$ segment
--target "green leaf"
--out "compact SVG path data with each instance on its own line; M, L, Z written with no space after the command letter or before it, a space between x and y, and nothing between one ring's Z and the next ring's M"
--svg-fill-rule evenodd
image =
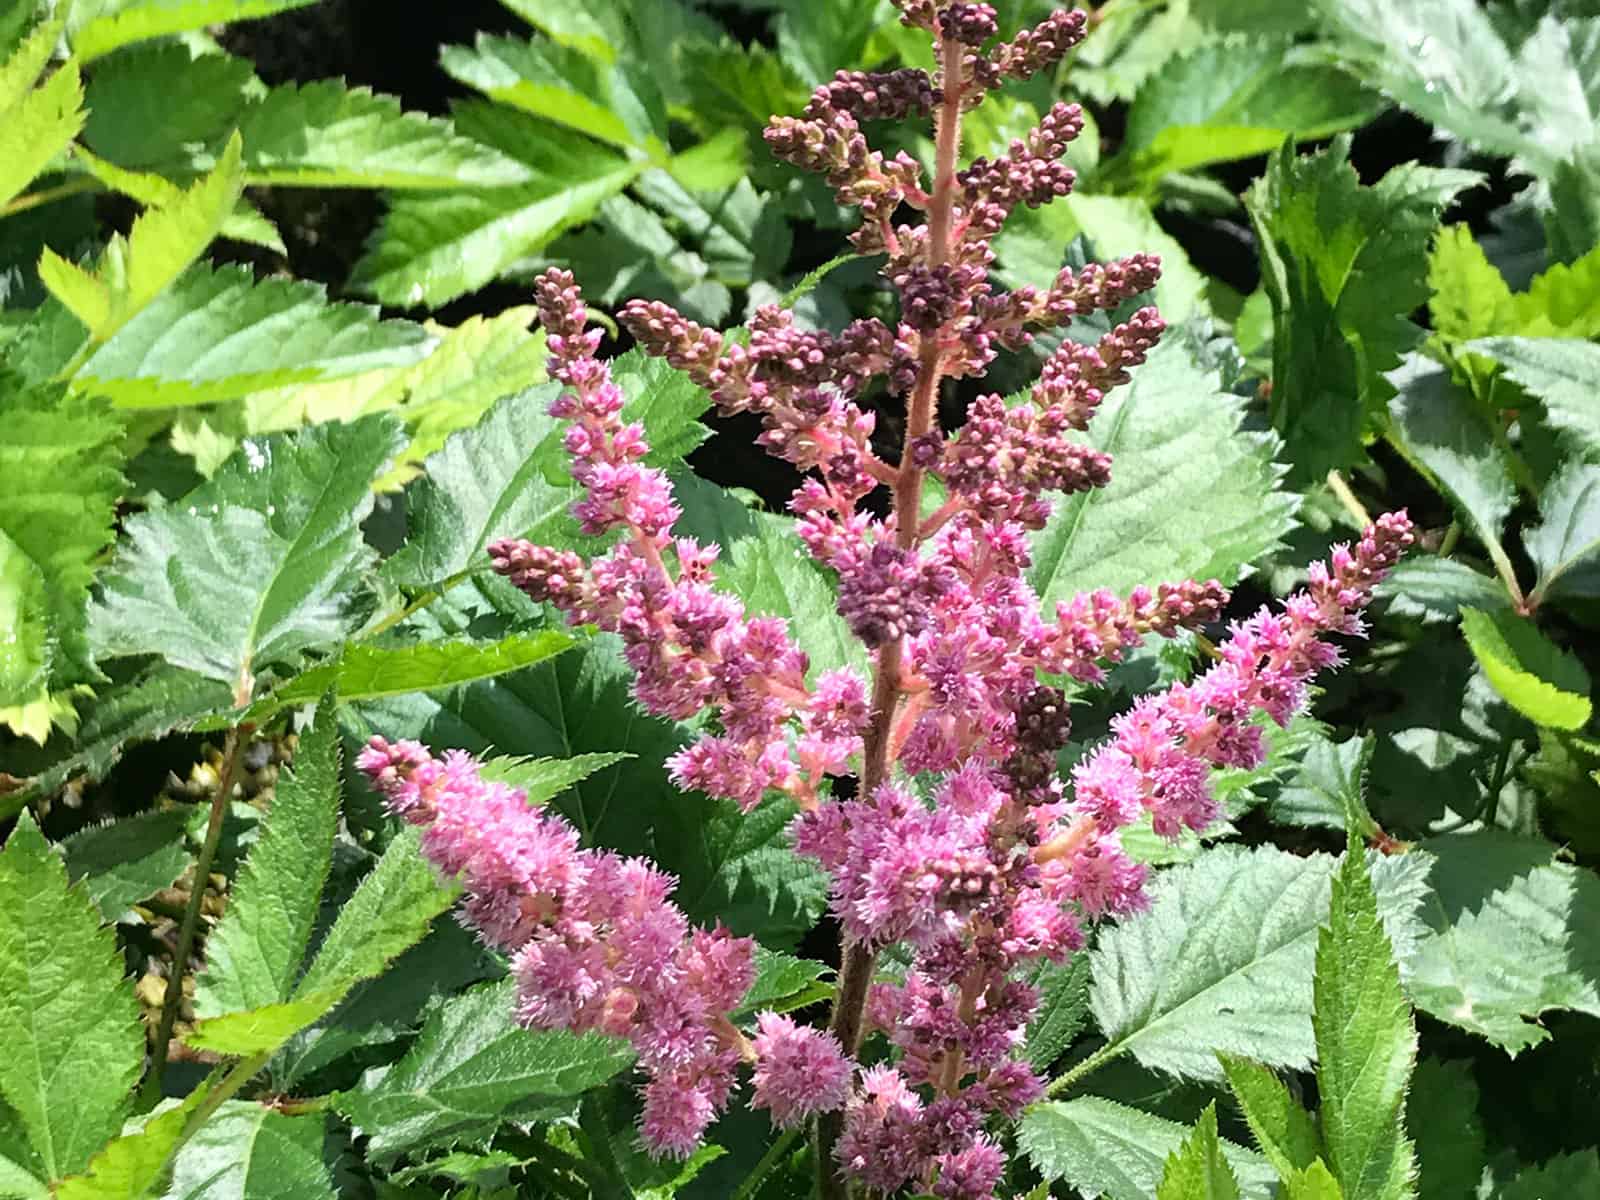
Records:
M142 1069L146 1040L116 942L83 889L69 887L65 869L25 810L0 853L0 910L8 916L0 925L0 1024L8 1031L9 1051L0 1058L0 1093L15 1110L50 1179L76 1173L121 1126L129 1090Z
M562 425L546 411L559 386L549 385L505 397L475 427L458 433L424 463L425 477L412 486L408 503L409 540L385 565L385 572L393 581L414 589L441 587L447 579L488 564L483 547L500 537L523 536L539 542L569 541L576 536L576 523L566 511L577 493L570 481L550 482L562 475L566 456L561 444Z
M1176 324L1205 311L1206 280L1190 260L1181 244L1162 229L1146 202L1130 197L1074 193L1040 209L1018 210L994 241L997 277L1008 286L1049 286L1063 264L1063 249L1080 234L1087 238L1095 255L1104 259L1144 252L1159 254L1163 272L1150 300L1170 323Z
M69 61L15 104L0 103L0 207L9 203L69 145L84 124L83 95L77 64ZM33 39L48 35L52 46L60 24L51 23L41 27ZM30 66L33 59L27 46L19 53Z
M165 1180L170 1162L183 1132L194 1112L205 1099L206 1088L195 1088L182 1103L175 1103L153 1114L137 1130L121 1133L95 1154L82 1174L69 1177L54 1184L50 1193L57 1200L144 1200Z
M1303 1171L1297 1171L1285 1179L1285 1200L1345 1200L1345 1195L1338 1182L1320 1158Z
M1130 1051L1143 1066L1189 1078L1221 1080L1217 1051L1243 1056L1268 1065L1303 1069L1314 1060L1311 975L1318 925L1325 918L1335 860L1326 855L1296 856L1269 846L1252 849L1220 845L1190 864L1170 869L1157 879L1149 910L1103 931L1090 957L1094 977L1090 1004L1113 1053ZM1415 854L1382 859L1374 864L1385 914L1399 941L1414 942L1429 858Z
M4 1156L0 1156L0 1196L8 1200L51 1200L51 1191L48 1185L24 1168Z
M349 645L336 661L301 674L262 700L252 709L256 720L289 707L310 703L331 688L342 703L447 688L512 672L543 661L572 647L577 639L560 630L544 630L534 634L515 634L496 642L449 641L380 647L362 643Z
M270 1003L261 1007L219 1014L201 1018L183 1039L191 1048L236 1057L270 1055L294 1035L318 1022L336 1006L343 996L338 989L326 989L285 1001Z
M665 154L666 115L659 97L645 72L630 64L604 64L556 43L515 39L480 32L473 47L445 46L439 60L448 75L496 101L623 149L639 150L655 158Z
M1429 298L1426 273L1428 243L1441 211L1456 193L1480 181L1476 174L1403 164L1370 187L1362 185L1348 160L1350 140L1344 135L1319 154L1296 158L1286 143L1248 195L1248 207L1261 244L1264 286L1272 305L1274 323L1271 419L1289 447L1292 479L1303 485L1363 459L1363 436L1379 425L1393 388L1383 377L1422 336L1407 315Z
M1028 1028L1025 1043L1026 1056L1036 1071L1044 1072L1063 1054L1086 1025L1089 1011L1089 961L1086 955L1074 954L1065 965L1045 964L1033 982L1040 992L1040 1002L1035 1016Z
M312 4L317 0L74 0L68 28L73 51L80 60L87 61L107 54L121 46L226 22L257 19Z
M1269 436L1241 432L1244 400L1222 391L1216 375L1203 368L1179 337L1168 337L1134 373L1132 382L1109 397L1090 425L1086 441L1114 456L1111 485L1060 500L1049 522L1032 540L1033 567L1030 578L1047 610L1076 593L1103 587L1119 592L1168 580L1215 577L1227 584L1235 583L1248 565L1275 547L1292 525L1295 498L1276 489L1281 470L1272 460L1278 444Z
M98 157L82 147L76 147L73 160L105 187L128 197L147 207L168 207L182 197L182 190L161 175L126 169ZM276 227L247 200L241 197L219 226L219 236L266 247L282 254L287 253Z
M1504 330L1513 320L1513 295L1501 272L1492 264L1467 223L1444 226L1439 231L1429 256L1428 283L1431 294L1428 304L1432 327L1440 336L1454 340L1468 340Z
M613 377L624 393L626 419L643 424L651 449L644 461L653 466L668 468L683 460L709 437L709 430L698 420L711 406L710 396L695 384L686 373L635 348L610 363Z
M240 167L241 146L237 133L231 137L214 170L165 203L147 208L134 222L127 237L113 236L92 273L63 259L47 247L39 260L40 280L88 329L92 343L103 343L147 307L193 263L218 234L241 197L243 180Z
M1508 608L1510 601L1503 583L1456 560L1427 555L1412 555L1403 560L1378 587L1376 596L1387 603L1389 612L1399 616L1418 619L1426 623L1458 621L1462 608L1470 607L1490 611Z
M1400 390L1388 404L1397 446L1419 470L1447 498L1483 544L1496 550L1506 518L1517 500L1508 457L1479 405L1450 379L1449 372L1416 355L1393 377Z
M401 321L379 321L376 310L366 305L327 302L323 286L278 278L255 281L245 268L199 264L90 356L71 381L73 388L110 397L121 408L158 408L213 403L267 388L340 378L382 367L411 365L431 349L430 338L420 327Z
M1426 844L1438 854L1431 878L1434 897L1422 914L1430 931L1408 963L1407 988L1417 1006L1437 1018L1480 1035L1513 1055L1551 1036L1536 1018L1551 1009L1572 1009L1600 1017L1600 880L1592 871L1553 859L1555 847L1539 839L1517 837L1495 829L1437 839Z
M1504 367L1508 376L1543 403L1546 418L1576 450L1592 461L1600 459L1600 407L1594 403L1595 390L1600 384L1600 345L1574 339L1544 339L1493 337L1470 342L1464 349L1493 358Z
M96 65L86 85L86 103L89 113L82 140L94 153L122 167L135 169L174 168L187 161L189 147L217 144L236 124L255 71L248 60L220 53L199 53L179 42L157 42L132 47Z
M1315 1123L1274 1072L1264 1066L1236 1056L1220 1055L1219 1059L1229 1086L1260 1149L1280 1176L1287 1178L1295 1172L1308 1168L1318 1159L1322 1145Z
M1510 705L1538 724L1558 729L1576 730L1586 725L1593 710L1588 696L1590 680L1580 661L1551 643L1532 622L1508 612L1492 614L1469 608L1462 609L1462 632L1492 686Z
M630 161L581 137L551 127L515 111L468 103L455 111L458 132L522 162L533 171L533 182L489 189L408 193L391 198L389 210L353 272L352 282L387 304L400 306L439 305L483 286L517 263L541 251L562 232L591 218L603 201L623 191L644 168L644 160Z
M1223 1153L1218 1131L1216 1107L1213 1101L1205 1109L1192 1132L1179 1147L1168 1155L1156 1194L1156 1200L1237 1200L1240 1195L1238 1182Z
M484 760L481 773L484 778L497 780L526 793L528 805L541 806L559 796L574 784L599 771L632 757L623 753L591 753L565 759L498 757Z
M1464 1060L1444 1061L1426 1057L1418 1063L1407 1100L1405 1126L1415 1141L1418 1163L1418 1185L1421 1200L1453 1200L1475 1194L1488 1159L1483 1125L1478 1112L1479 1092L1470 1062Z
M1554 1200L1559 1197L1575 1197L1591 1194L1600 1186L1600 1152L1590 1149L1557 1156L1539 1165L1523 1168L1511 1182L1500 1190L1496 1200Z
M1047 1180L1062 1179L1088 1197L1105 1197L1109 1200L1146 1200L1156 1194L1167 1157L1180 1147L1188 1131L1183 1126L1101 1098L1082 1097L1067 1101L1039 1104L1026 1111L1018 1130L1018 1146ZM1240 1194L1250 1200L1265 1200L1273 1194L1277 1176L1263 1157L1226 1141L1220 1141L1221 1156L1237 1178Z
M1379 829L1366 804L1364 778L1375 744L1371 734L1338 744L1322 737L1313 742L1301 760L1300 769L1271 801L1270 811L1274 820L1289 824L1337 829L1359 838L1369 838Z
M101 401L63 395L59 387L25 387L13 376L0 373L0 418L7 435L0 447L0 618L12 634L0 648L0 709L37 700L51 688L93 677L85 632L88 594L96 560L112 538L115 507L121 491L122 427Z
M323 1155L325 1117L319 1113L288 1117L261 1103L228 1100L181 1148L174 1163L173 1179L161 1200L333 1200L336 1194Z
M625 1042L593 1033L581 1037L565 1031L534 1032L514 1023L515 984L510 980L479 986L436 1007L406 1057L392 1066L367 1071L359 1086L339 1096L339 1110L370 1138L369 1153L381 1159L427 1147L513 1119L518 1112L544 1107L549 1101L578 1095L629 1068L634 1055Z
M372 552L363 543L359 527L372 505L370 483L394 453L398 432L392 421L378 416L350 426L321 426L247 445L210 482L170 508L143 513L126 522L126 543L103 581L103 595L91 618L91 637L101 656L150 654L233 686L238 704L251 698L257 671L270 664L295 664L306 651L337 643L355 624L352 607Z
M1288 39L1256 37L1209 40L1170 60L1140 88L1129 110L1122 153L1132 157L1131 167L1143 179L1154 181L1165 174L1275 151L1290 134L1297 140L1316 140L1364 124L1382 110L1385 102L1351 75L1294 46Z
M244 168L250 184L401 188L500 187L528 182L533 172L500 151L458 135L449 122L402 110L398 99L363 88L348 88L336 80L277 86L242 109L237 123L245 144Z
M1415 1154L1403 1128L1403 1105L1416 1054L1417 1036L1390 943L1379 917L1379 900L1359 842L1353 838L1333 882L1327 925L1319 931L1316 955L1313 1022L1317 1048L1317 1075L1322 1129L1330 1168L1345 1195L1355 1200L1397 1200L1414 1195Z
M823 963L794 956L758 945L756 949L756 977L734 1016L735 1020L745 1019L763 1011L786 1012L832 995L833 986L822 978L833 973L833 969Z
M1593 560L1600 547L1600 465L1570 460L1557 469L1539 497L1540 522L1523 533L1524 546L1540 574L1529 604L1535 605L1568 592L1594 594L1594 583L1569 573L1582 565L1584 577L1592 576Z
M803 549L792 518L771 514L757 514L754 534L734 542L727 561L719 566L717 581L744 601L747 613L785 617L791 634L809 657L811 670L818 673L851 666L864 675L869 671L865 649L838 614L836 592L824 572Z
M74 883L81 881L104 921L116 922L126 915L132 906L177 881L192 861L184 833L188 814L182 811L146 812L82 829L62 842L68 874Z
M330 866L339 812L339 752L337 727L331 703L321 706L313 725L298 739L292 770L281 772L264 826L232 888L226 912L206 940L206 969L196 981L194 1008L198 1018L265 1006L287 999L309 942Z

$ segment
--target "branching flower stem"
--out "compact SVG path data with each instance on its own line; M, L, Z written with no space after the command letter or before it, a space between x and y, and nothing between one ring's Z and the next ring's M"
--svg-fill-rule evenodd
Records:
M956 38L944 36L940 46L942 100L936 112L935 180L927 209L931 265L944 265L950 258L961 136L964 46ZM925 471L913 461L912 446L933 428L943 369L940 337L925 339L909 406L894 495L897 540L902 549L912 549L923 538L920 509ZM871 705L871 723L864 735L860 795L869 796L890 776L892 733L903 692L901 680L904 638L897 638L885 644L877 653ZM847 1054L855 1054L861 1039L863 1014L877 955L859 942L848 941L843 949L838 988L829 1027ZM848 1188L834 1161L834 1150L842 1129L842 1113L828 1112L818 1117L816 1148L819 1196L824 1200L840 1200L848 1195Z

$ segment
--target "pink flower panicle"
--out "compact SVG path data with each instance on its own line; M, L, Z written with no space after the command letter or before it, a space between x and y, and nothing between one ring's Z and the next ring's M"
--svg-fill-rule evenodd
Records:
M1306 591L1235 626L1209 671L1136 702L1063 781L1058 762L1072 730L1062 678L1093 686L1142 642L1218 621L1229 595L1214 579L1079 594L1044 610L1028 579L1030 533L1046 526L1055 495L1105 487L1115 466L1085 434L1107 395L1147 358L1165 329L1154 308L1137 308L1091 344L1064 338L1024 397L979 396L950 434L935 420L941 379L982 376L997 355L1093 313L1120 310L1156 285L1161 263L1149 254L1060 272L1047 288L996 289L990 240L1012 211L1067 195L1076 181L1061 157L1084 126L1080 108L1060 103L1000 154L960 166L949 125L1001 83L1052 69L1085 34L1085 14L1060 12L1005 41L991 5L960 0L897 0L905 24L932 37L937 71L840 72L794 117L773 117L765 136L776 156L825 178L841 203L860 209L855 248L879 256L899 316L855 321L838 332L807 328L778 305L756 310L744 341L698 325L662 302L629 301L618 316L636 342L703 387L721 414L755 413L763 446L802 474L790 503L800 544L836 583L839 615L873 659L873 682L848 666L816 674L781 619L753 615L713 585L717 550L672 534L681 511L605 363L572 276L552 269L535 285L574 478L584 492L573 509L585 532L614 539L593 557L509 538L488 547L494 568L533 598L620 637L639 705L664 718L713 718L666 766L677 784L752 807L775 791L797 802L793 844L830 874L829 904L850 940L870 950L898 942L909 955L903 978L867 989L866 1024L886 1038L892 1058L860 1072L842 1039L769 1012L748 1039L730 1023L752 976L751 942L693 927L670 899L673 881L644 861L579 847L571 827L482 776L469 757L375 739L360 761L396 813L424 827L423 852L466 889L465 919L513 958L521 1020L535 1028L598 1029L631 1041L645 1075L642 1135L657 1152L687 1155L729 1098L741 1060L754 1063L753 1097L780 1127L844 1109L834 1156L844 1172L881 1194L907 1187L948 1200L987 1200L1005 1167L989 1126L1040 1098L1044 1085L1018 1053L1039 999L1023 973L1080 948L1088 923L1142 907L1146 870L1123 851L1120 832L1145 814L1163 837L1206 828L1218 816L1210 773L1262 760L1260 713L1282 724L1304 705L1310 677L1340 660L1328 637L1361 633L1360 611L1414 535L1404 514L1389 514L1312 571ZM865 126L932 115L939 149L932 180L912 157L873 150ZM875 414L861 403L876 378L907 405L906 438L895 462L874 449ZM835 800L828 779L855 774L860 785ZM924 478L940 484L939 500L923 504Z

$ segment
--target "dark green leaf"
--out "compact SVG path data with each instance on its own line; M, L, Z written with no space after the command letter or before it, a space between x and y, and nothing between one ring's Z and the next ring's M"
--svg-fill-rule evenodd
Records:
M151 812L85 828L62 842L68 874L75 883L81 880L104 920L114 922L122 918L132 906L175 882L192 861L184 833L188 813L181 811Z
M1535 604L1566 593L1594 594L1593 560L1600 551L1600 465L1571 460L1562 465L1546 485L1539 498L1540 523L1524 532L1524 544L1540 575L1530 601Z
M1364 778L1375 745L1371 734L1339 743L1320 738L1313 742L1303 757L1299 771L1272 800L1269 811L1275 820L1289 824L1339 829L1359 838L1369 838L1378 828L1366 805Z
M1420 1200L1453 1200L1475 1194L1487 1161L1484 1128L1478 1113L1479 1090L1469 1061L1459 1060L1445 1062L1431 1057L1418 1062L1406 1106L1405 1126L1414 1139L1419 1167L1418 1178Z
M1039 1008L1027 1031L1025 1046L1028 1060L1037 1071L1044 1072L1063 1054L1087 1023L1089 1011L1089 957L1084 954L1076 954L1064 965L1044 964L1034 982L1041 994Z
M1488 356L1504 366L1509 377L1542 402L1548 421L1557 428L1576 450L1592 460L1600 458L1600 406L1595 403L1596 388L1600 386L1600 346L1582 340L1493 337L1469 343L1464 349Z

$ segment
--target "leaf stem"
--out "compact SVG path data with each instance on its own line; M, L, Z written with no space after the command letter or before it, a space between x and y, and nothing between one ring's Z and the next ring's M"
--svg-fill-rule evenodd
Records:
M767 1150L761 1159L732 1195L731 1200L751 1200L781 1159L789 1153L800 1136L801 1128L797 1126L785 1131Z
M92 177L84 175L55 186L19 196L0 208L0 218L8 217L55 201L98 189L99 181Z
M1126 1042L1118 1041L1108 1043L1081 1061L1049 1084L1045 1094L1049 1096L1055 1096L1066 1090L1083 1078L1122 1053L1126 1046Z
M1342 475L1338 470L1330 470L1327 477L1327 484L1346 511L1356 522L1359 528L1365 529L1371 523L1371 518L1365 507L1355 495Z
M173 1030L182 998L184 978L193 949L210 869L219 844L225 816L246 743L253 726L242 724L229 730L224 743L222 765L217 788L213 797L205 836L199 856L194 865L190 897L184 915L163 1001L146 1087L147 1095L158 1097Z

